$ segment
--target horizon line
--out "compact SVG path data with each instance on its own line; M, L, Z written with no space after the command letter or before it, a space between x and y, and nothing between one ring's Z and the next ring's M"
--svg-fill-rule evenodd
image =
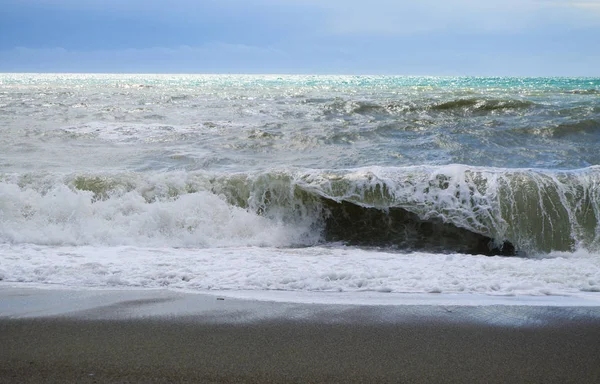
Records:
M83 72L64 71L66 72L54 71L50 72L29 71L17 72L0 70L0 75L146 75L151 76L170 75L193 76L220 76L224 75L237 76L307 76L332 77L336 76L345 77L353 76L360 77L439 77L453 78L492 78L496 77L501 78L600 78L600 75L485 75L463 74L458 75L446 74L439 75L431 74L406 74L372 73L316 73L300 72L296 73L288 72L275 73L259 72L250 72L246 73L242 72L131 72L127 71L121 72L103 72L97 71Z

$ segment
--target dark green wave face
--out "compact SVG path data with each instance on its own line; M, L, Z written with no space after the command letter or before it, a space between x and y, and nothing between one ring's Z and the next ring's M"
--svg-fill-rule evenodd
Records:
M289 187L286 181L280 192L269 183L260 185L260 196L270 196L266 199L248 199L255 203L259 201L267 205L261 210L268 212L271 204L289 204L290 212L300 212L308 206L317 206L324 211L326 225L326 238L360 244L400 246L406 249L440 250L474 253L534 254L555 251L572 251L581 248L597 252L600 248L600 168L594 167L571 171L547 171L524 169L513 170L459 166L437 167L380 168L376 167L341 171L298 173L290 176ZM281 183L281 176L277 176L275 184ZM315 196L320 196L323 200L315 201Z

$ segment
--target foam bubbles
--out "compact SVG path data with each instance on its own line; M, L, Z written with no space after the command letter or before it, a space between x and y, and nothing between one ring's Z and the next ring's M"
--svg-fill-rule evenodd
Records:
M13 245L0 244L0 262L6 282L26 282L42 284L58 284L76 287L130 287L179 289L198 292L226 290L317 292L439 293L444 294L479 294L496 296L537 295L575 296L591 292L600 292L600 256L586 252L554 254L550 257L534 259L476 256L460 254L449 255L421 253L406 254L348 247L315 247L293 248L252 247L204 248L141 247L125 246L112 247L70 246L53 247L24 244Z
M37 190L31 187L21 187L14 183L0 182L0 240L12 243L32 243L44 245L123 245L189 247L214 247L251 245L270 246L287 246L295 244L311 244L319 234L311 234L311 228L287 224L277 220L272 220L242 208L228 204L223 197L202 190L173 196L163 195L155 191L151 194L138 184L139 189L109 193L104 199L98 199L95 192L75 189L63 184L57 184L46 190Z

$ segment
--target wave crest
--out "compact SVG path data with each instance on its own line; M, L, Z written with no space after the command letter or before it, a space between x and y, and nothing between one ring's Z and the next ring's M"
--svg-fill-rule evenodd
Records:
M173 246L211 246L248 245L295 246L331 241L413 250L500 254L528 254L584 248L592 251L600 249L600 166L568 171L489 168L452 165L436 167L373 167L343 170L316 170L294 169L247 173L170 172L149 174L7 175L0 177L0 238L13 242L88 244L98 243L121 244L157 242Z

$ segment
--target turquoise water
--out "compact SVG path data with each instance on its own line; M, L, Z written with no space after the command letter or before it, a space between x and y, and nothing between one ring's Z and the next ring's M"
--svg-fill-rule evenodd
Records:
M88 163L88 169L112 165L105 155L109 152L118 158L118 165L128 162L128 169L204 169L245 171L270 168L274 162L290 166L317 168L347 168L376 165L390 166L460 164L494 167L530 167L552 169L576 169L598 164L600 159L597 149L600 132L600 78L464 78L324 76L233 76L33 75L1 75L0 122L5 137L3 151L12 155L5 166L34 165L19 156L22 147L36 146L39 139L52 140L56 147L45 146L40 155L64 146L74 148L87 140L96 141L87 148L98 161ZM141 144L139 156L124 155L118 146L126 142ZM70 159L56 159L58 169Z

